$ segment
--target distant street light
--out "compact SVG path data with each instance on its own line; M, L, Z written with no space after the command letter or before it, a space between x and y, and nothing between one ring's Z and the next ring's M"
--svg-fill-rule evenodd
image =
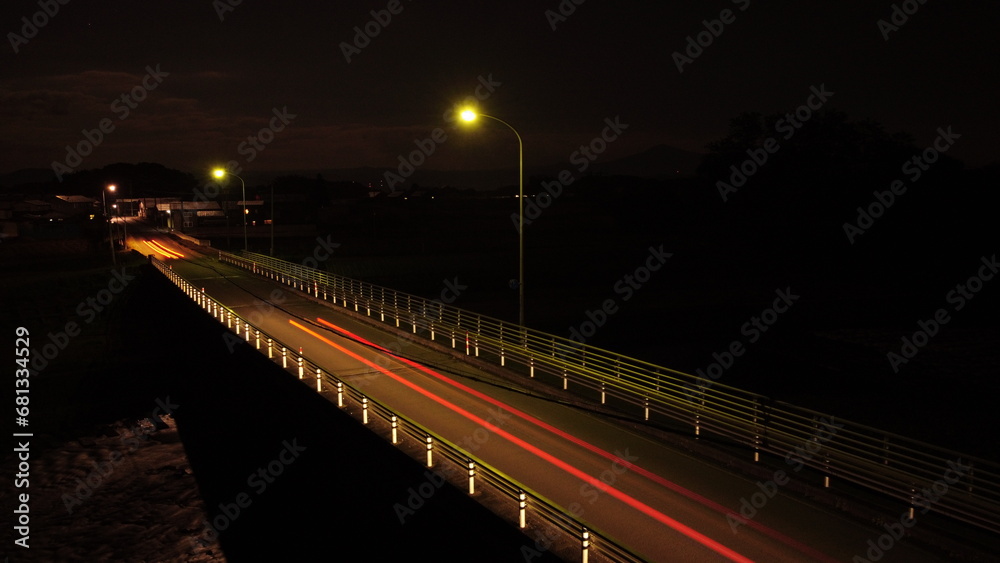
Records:
M239 176L229 172L221 168L217 168L212 172L215 177L220 179L227 175L236 177L241 180L242 190L242 199L244 207L243 221L244 239L244 252L248 251L247 238L247 216L248 212L245 191L245 181Z
M490 115L479 113L472 109L465 109L459 114L465 122L471 122L480 116L497 121L509 128L516 136L519 146L519 190L518 194L519 210L519 223L518 227L519 239L519 271L518 286L519 308L519 324L525 327L524 278L524 202L523 177L523 145L521 137L514 127L499 118Z
M101 191L102 195L102 209L104 218L108 223L109 237L109 241L111 248L113 263L116 267L116 250L114 244L114 238L112 232L112 227L107 207L106 194L109 191L114 192L116 189L116 185L112 184L106 186L106 189Z

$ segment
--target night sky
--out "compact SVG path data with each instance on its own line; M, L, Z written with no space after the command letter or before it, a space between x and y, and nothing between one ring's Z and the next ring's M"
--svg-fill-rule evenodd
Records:
M0 8L6 41L0 66L0 173L65 164L74 171L120 162L155 162L193 174L233 159L249 172L318 170L364 166L396 168L399 154L408 154L440 127L448 137L422 165L429 169L509 168L516 165L517 145L509 130L494 122L482 122L473 130L456 129L444 116L479 87L481 110L509 122L524 138L525 166L568 165L573 152L602 132L607 117L628 125L600 158L608 161L663 144L696 152L726 134L729 120L744 111L785 114L806 102L814 85L834 93L823 106L843 111L852 119L874 118L890 132L910 133L918 147L928 146L944 126L961 135L950 154L973 167L997 161L996 63L1000 56L995 30L1000 4L994 0L900 1L894 29L892 1L768 2L749 0L673 3L624 1L462 2L267 2L238 0L51 2L59 12L48 17L37 0L10 0ZM688 56L688 39L706 31L705 20L720 33L679 69L676 53ZM96 138L103 122L100 142L77 164L66 150ZM258 148L243 143L271 124L284 126ZM387 25L372 23L372 10L391 17ZM355 38L365 26L377 36ZM270 119L283 112L287 123Z

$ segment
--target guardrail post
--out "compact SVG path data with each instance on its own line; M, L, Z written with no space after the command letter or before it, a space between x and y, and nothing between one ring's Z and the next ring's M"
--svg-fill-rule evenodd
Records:
M240 324L240 319L237 315L235 322L235 334L240 335L241 331Z
M396 415L392 415L391 420L392 444L398 444L398 419Z
M471 459L467 461L468 465L468 494L473 495L475 491L474 481L475 479L475 464Z
M283 368L287 369L288 365L287 360L287 348L284 346L282 346L282 364Z
M244 337L246 342L249 343L250 341L250 325L248 322L244 321Z
M499 343L500 348L499 352L500 356L500 365L505 367L505 355L503 335L503 325L501 324L499 328L499 337L500 345Z
M433 467L432 453L433 447L433 439L429 434L426 438L426 467Z
M260 337L260 331L259 329L255 329L255 346L257 350L260 350L261 346Z
M363 424L368 424L369 420L368 413L368 401L367 397L362 397L362 418Z
M527 505L526 498L526 494L522 489L519 493L519 528L524 529L526 526L526 509Z
M589 559L589 555L590 541L589 532L587 528L583 528L582 533L582 550L581 559L582 563L588 563Z
M302 349L300 346L299 352L299 356L297 361L298 365L298 375L300 380L304 378L303 358L302 355Z
M468 331L466 331L465 340L465 349L466 355L470 355L470 339Z
M267 341L268 358L273 360L273 342L271 338L268 338Z
M322 370L319 368L317 368L316 373L316 388L317 392L322 392Z
M695 413L694 419L695 429L695 435L696 437L700 435L700 413L701 409L697 409ZM701 400L701 406L703 409L705 401L703 397ZM704 393L704 390L701 392Z
M338 407L344 407L343 396L343 384L341 381L337 381L337 399Z
M760 458L760 454L761 436L759 420L760 420L758 407L759 403L755 397L753 401L754 409L753 423L754 425L754 462L759 462Z
M231 311L226 311L227 323L227 328L232 328L232 316Z
M647 422L649 419L649 398L647 397L645 398L644 399L644 418Z
M606 386L605 382L602 377L601 384L601 404L605 404L606 402Z

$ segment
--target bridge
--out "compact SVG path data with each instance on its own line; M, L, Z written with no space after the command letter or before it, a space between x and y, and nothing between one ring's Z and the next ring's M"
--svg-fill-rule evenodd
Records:
M524 560L549 552L571 561L930 561L1000 552L1000 468L993 463L641 361L427 299L253 253L229 254L155 235L144 248L154 266L223 327L221 337L231 346L250 346L385 439L386 445L406 452L434 476L451 484L525 532ZM402 523L420 508L416 503L395 507Z

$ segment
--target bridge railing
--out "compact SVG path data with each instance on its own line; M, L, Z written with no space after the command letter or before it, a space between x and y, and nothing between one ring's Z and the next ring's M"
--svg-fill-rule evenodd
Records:
M391 326L531 378L538 379L631 414L700 436L709 436L745 450L757 462L763 453L781 458L794 467L809 467L826 488L837 478L892 497L908 508L911 517L931 511L995 532L1000 532L1000 465L988 461L797 406L565 338L465 310L433 300L254 253L219 253L220 261L232 264Z
M362 385L354 385L325 370L306 355L284 343L184 279L165 263L150 256L150 262L199 306L239 338L317 391L326 395L340 407L428 468L440 483L446 481L463 490L496 514L515 522L525 533L525 550L549 551L567 558L613 563L641 563L645 560L608 536L588 526L586 522L572 516L564 509L438 434L365 394ZM551 543L540 547L526 532L534 528L534 536L548 538Z

